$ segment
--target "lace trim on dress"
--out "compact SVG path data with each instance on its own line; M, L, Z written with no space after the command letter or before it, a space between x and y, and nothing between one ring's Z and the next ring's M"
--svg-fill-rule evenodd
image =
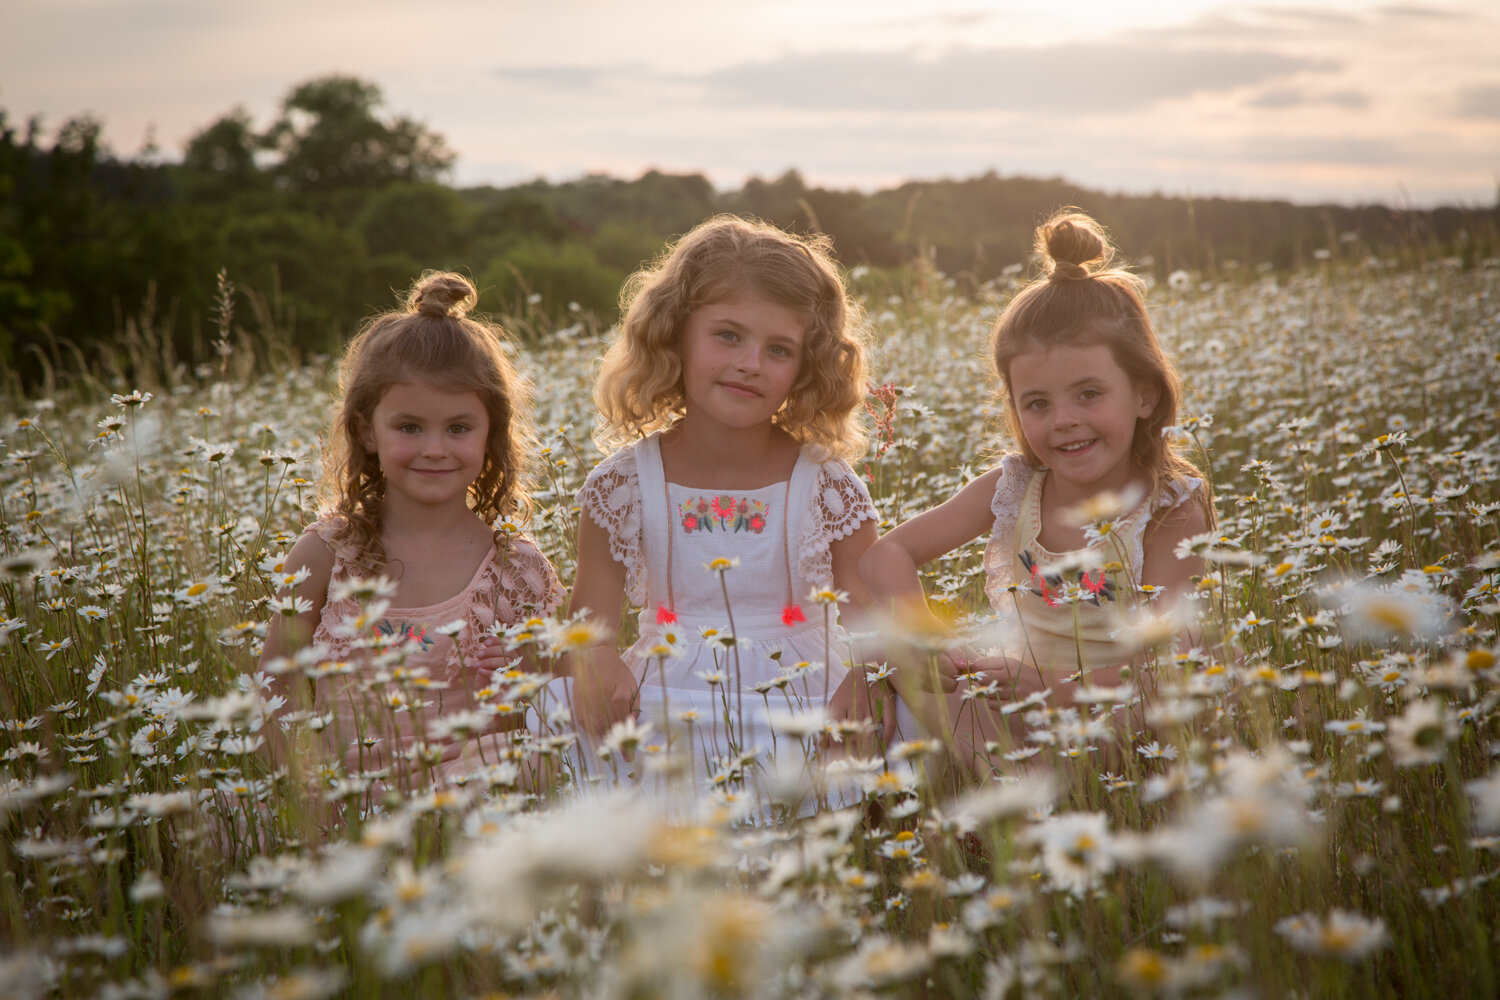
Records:
M986 547L984 558L987 585L986 589L994 601L993 589L1014 583L1013 567L1015 547L1015 534L1028 485L1035 470L1020 453L1010 453L1003 457L1001 463L1002 473L997 483L991 506L994 519L990 541Z
M608 532L612 557L626 567L626 594L632 605L643 606L646 601L644 574L645 559L642 550L643 531L642 527L641 496L634 447L623 447L604 459L588 476L577 496L577 503L594 521Z
M877 520L877 514L865 484L849 466L841 461L830 461L820 467L810 500L810 511L797 541L797 572L801 579L814 586L832 585L831 544L854 533L865 520ZM794 594L794 600L800 600L804 595Z

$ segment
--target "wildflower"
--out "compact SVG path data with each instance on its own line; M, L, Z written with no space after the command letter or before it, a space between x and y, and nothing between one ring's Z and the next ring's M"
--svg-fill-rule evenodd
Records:
M1458 735L1457 721L1446 717L1442 703L1433 699L1422 699L1410 702L1401 716L1391 718L1388 723L1387 745L1398 766L1407 767L1439 763L1445 755L1447 743Z
M642 744L653 729L652 724L648 721L638 723L633 716L614 724L604 738L600 751L601 756L612 754L627 756L633 753Z
M815 586L809 591L808 600L815 604L826 605L834 605L846 603L851 599L848 592L831 587L821 587Z
M24 550L0 559L0 577L16 580L31 578L45 573L51 562L50 553L45 550Z
M200 606L220 592L221 583L217 576L211 574L173 592L173 600L190 607Z
M704 564L705 569L721 575L731 569L739 566L741 560L737 557L717 557Z
M1276 932L1286 938L1293 947L1305 952L1337 958L1351 962L1365 958L1382 949L1391 942L1383 920L1335 908L1323 919L1310 912L1284 918L1275 925Z
M570 621L558 623L550 630L549 644L553 654L563 654L585 650L608 642L610 638L608 630L586 618L578 618Z
M123 408L128 409L140 407L153 398L153 393L145 392L137 389L126 395L117 394L111 395L111 402Z
M1496 769L1484 778L1468 782L1465 788L1474 801L1473 822L1476 829L1487 831L1500 831L1500 769Z
M1114 839L1109 831L1105 814L1098 812L1088 813L1072 812L1046 818L1026 832L1025 838L1040 845L1043 869L1055 887L1079 897L1098 886L1103 876L1115 869Z

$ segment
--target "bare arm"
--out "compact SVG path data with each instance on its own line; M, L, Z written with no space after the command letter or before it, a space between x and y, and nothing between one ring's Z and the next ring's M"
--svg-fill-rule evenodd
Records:
M943 504L906 521L876 541L860 561L860 574L868 586L875 604L889 610L926 612L924 594L918 573L918 567L987 532L995 519L990 507L1001 471L997 468L976 479ZM926 615L936 627L937 621L928 611Z
M626 567L612 557L608 530L597 524L585 508L580 519L576 576L569 604L570 613L587 610L589 621L603 631L606 637L600 645L583 654L572 657L563 665L563 671L573 676L574 710L580 724L591 733L602 734L614 723L623 720L633 708L636 691L635 679L617 651L618 628L624 604Z
M271 619L258 666L263 669L274 658L290 656L312 639L326 601L333 563L332 552L323 540L312 534L304 534L293 546L284 562L284 574L291 575L306 567L309 576L294 591L289 587L282 587L277 594L278 599L301 597L312 605L294 617L277 613Z
M1179 560L1174 551L1182 540L1209 530L1206 515L1200 504L1195 500L1158 514L1149 526L1143 541L1144 557L1141 583L1163 588L1164 593L1158 601L1185 611L1189 608L1187 602L1194 589L1194 578L1203 574L1205 568L1202 558L1195 556ZM1200 639L1199 629L1189 628L1179 641L1179 648L1189 648Z
M917 568L988 532L995 521L991 506L1002 468L996 468L977 478L944 503L905 522L878 540L860 561L860 572L872 593L874 605L892 616L899 629L943 634L948 629L928 608ZM932 656L903 655L893 649L906 664L898 671L897 684L910 699L918 697L917 689L931 686L933 679L929 673ZM937 657L938 684L949 691L955 687L959 666L945 653ZM918 658L923 665L920 671L913 671Z
M262 671L274 660L290 656L311 641L326 602L333 564L333 554L325 542L314 534L306 533L294 545L283 564L283 574L292 575L305 568L308 572L307 578L295 588L284 586L277 593L277 599L303 598L310 606L293 616L276 613L272 616L257 667ZM304 679L296 676L288 677L272 674L271 681L273 693L281 695L295 708L301 708L307 700L298 696L311 694ZM264 731L275 760L286 762L288 750L277 725L268 718Z

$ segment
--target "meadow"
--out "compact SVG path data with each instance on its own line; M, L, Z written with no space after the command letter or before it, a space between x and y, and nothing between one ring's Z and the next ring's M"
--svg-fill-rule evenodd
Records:
M253 672L288 547L315 512L319 437L328 413L334 363L238 328L226 286L218 361L196 367L162 361L149 335L96 359L95 373L55 371L41 391L8 390L0 416L0 997L320 997L475 996L650 997L1494 996L1500 989L1500 732L1496 626L1500 608L1500 262L1394 264L1341 244L1295 274L1245 268L1158 281L1151 307L1187 388L1178 434L1210 471L1220 525L1196 545L1208 568L1192 598L1205 641L1187 653L1161 647L1146 621L1140 648L1155 691L1119 689L1016 706L1026 739L997 751L988 781L953 783L935 743L914 737L840 765L866 802L764 823L752 781L734 778L674 810L614 779L652 739L621 734L610 757L585 760L562 713L463 780L439 785L417 759L400 780L350 772L313 754L319 718L304 712L267 720L271 687ZM970 298L935 272L891 288L855 270L876 341L871 450L861 464L886 527L945 498L1006 450L983 347L1011 277ZM606 332L584 323L529 333L518 360L536 383L539 483L529 531L571 583L576 490L592 464L590 381ZM926 570L929 593L965 636L989 625L977 542ZM392 713L416 711L437 695L402 667L399 643L350 664L287 663L294 677L362 670ZM587 639L566 619L511 632L545 659ZM519 675L482 694L491 714L521 711L537 686ZM305 748L298 767L270 766L268 726ZM433 740L483 723L430 715ZM785 739L816 738L816 717L788 716ZM1150 732L1108 721L1145 715Z

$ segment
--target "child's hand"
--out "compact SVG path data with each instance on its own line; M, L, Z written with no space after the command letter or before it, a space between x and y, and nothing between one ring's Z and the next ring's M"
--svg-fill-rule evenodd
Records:
M895 736L896 717L894 693L884 685L860 684L852 669L845 677L828 701L827 714L830 722L876 720L883 731L883 743L888 744ZM856 666L855 670L862 670L863 666Z
M486 639L473 659L472 666L483 685L492 685L494 674L502 673L520 664L521 657L515 651L506 651L504 641L498 637L492 636Z
M968 669L982 674L999 685L999 695L1006 700L1016 701L1048 689L1039 669L1014 659L1000 656L996 657L980 657L970 661Z
M573 715L578 726L591 735L602 738L615 723L625 720L636 708L637 686L633 675L616 656L599 656L588 662L576 665L573 671Z

